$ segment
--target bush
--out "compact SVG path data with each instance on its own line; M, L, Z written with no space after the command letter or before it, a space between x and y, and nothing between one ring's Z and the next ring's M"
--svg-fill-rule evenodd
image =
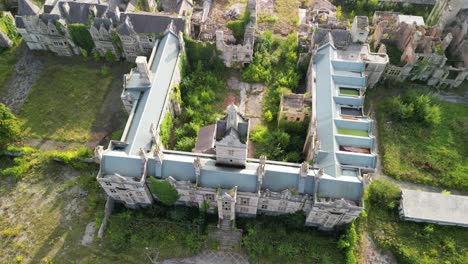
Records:
M250 11L246 10L240 19L227 22L226 27L230 29L233 33L233 34L237 41L240 41L244 38L245 30L246 25L249 23L250 19Z
M109 75L111 71L110 67L106 66L102 66L100 70L101 75L104 77L110 76Z
M149 186L150 191L158 198L160 202L167 206L173 205L179 198L179 195L177 191L168 181L162 180L157 180L154 178L150 177L148 180Z
M162 143L166 148L169 146L169 142L171 134L173 123L172 117L171 113L167 112L166 113L164 119L161 124L160 129L160 135Z
M419 94L414 91L410 91L403 97L398 96L390 98L384 101L384 106L387 110L389 114L393 119L406 121L417 122L427 125L434 126L440 124L441 120L441 112L439 106L434 103L431 95L425 94Z
M395 184L387 180L374 180L368 188L368 194L369 200L372 205L378 206L382 206L391 210L395 209L399 203L400 198L401 194L400 188Z
M94 47L94 42L88 29L86 25L82 24L70 24L67 26L71 37L72 41L79 47L86 51L86 55L90 53Z
M109 63L115 62L116 58L114 54L110 51L109 50L105 52L104 56L105 60Z
M23 136L21 132L21 123L8 107L1 103L0 104L0 149L5 148L9 144L19 141Z

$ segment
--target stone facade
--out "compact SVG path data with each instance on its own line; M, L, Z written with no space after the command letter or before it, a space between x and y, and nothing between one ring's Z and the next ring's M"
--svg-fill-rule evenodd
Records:
M156 40L160 37L169 25L173 25L175 31L186 31L186 14L189 10L190 5L184 1L180 6L181 14L173 15L164 12L158 13L132 12L128 10L134 10L132 3L117 5L94 0L88 1L47 1L42 9L37 6L29 0L19 0L18 14L15 19L16 27L30 49L35 50L49 50L61 56L79 55L81 51L72 40L68 28L69 24L82 24L87 26L95 46L93 50L103 57L106 53L112 53L117 60L122 57L134 62L136 57L142 55L149 56ZM154 0L146 2L150 9L154 4Z
M216 30L216 45L217 49L221 52L221 57L228 68L232 66L238 65L242 66L253 61L253 52L255 39L256 19L257 5L256 0L249 0L247 5L250 12L250 18L249 22L246 26L243 41L241 44L230 43L226 43L226 39L223 30Z
M217 163L232 166L245 166L247 159L249 124L249 120L243 117L238 111L237 107L232 103L227 109L227 114L225 118L217 121L215 132L215 148Z
M388 79L393 79L399 81L403 81L408 79L424 81L431 86L435 86L458 87L468 76L468 71L463 65L456 67L447 64L447 58L444 52L449 46L453 39L453 34L447 31L444 37L439 27L427 27L424 23L422 17L412 16L406 16L391 12L375 12L373 20L375 27L373 38L374 40L374 48L388 49L390 45L398 49L401 53L400 64L388 66L385 72L384 77Z
M296 94L292 93L286 94L283 93L280 103L280 109L278 115L278 122L284 121L295 122L303 122L308 114L304 104L305 98L304 94Z

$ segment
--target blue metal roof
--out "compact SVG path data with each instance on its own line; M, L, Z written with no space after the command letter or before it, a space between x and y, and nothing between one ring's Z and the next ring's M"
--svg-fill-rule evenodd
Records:
M217 188L217 187L226 188L230 188L236 186L238 187L238 191L245 192L255 192L257 188L257 169L258 165L253 165L248 164L245 168L240 168L222 167L216 166L214 160L209 160L203 164L201 171L200 185L204 187Z
M343 176L336 178L328 176L322 176L319 183L318 192L318 197L325 197L336 198L338 199L343 198L349 200L359 201L362 196L363 188L362 184L356 177L348 176Z

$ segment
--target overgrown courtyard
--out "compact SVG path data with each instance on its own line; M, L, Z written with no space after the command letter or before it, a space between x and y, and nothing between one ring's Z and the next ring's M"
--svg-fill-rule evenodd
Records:
M410 86L406 92L397 91L384 84L373 93L379 95L373 100L377 115L378 129L383 172L392 177L401 180L459 190L468 190L468 152L466 146L468 142L468 105L451 103L436 100L435 95L426 90L419 90Z

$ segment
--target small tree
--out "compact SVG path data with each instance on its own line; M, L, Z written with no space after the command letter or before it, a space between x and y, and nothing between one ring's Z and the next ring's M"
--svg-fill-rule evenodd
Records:
M149 186L150 191L158 198L160 202L167 206L173 205L179 198L180 197L177 191L168 181L162 180L157 180L154 178L150 177L148 180Z
M0 148L4 148L7 145L13 142L20 140L22 136L21 131L21 124L17 117L12 113L10 109L3 104L0 103Z

